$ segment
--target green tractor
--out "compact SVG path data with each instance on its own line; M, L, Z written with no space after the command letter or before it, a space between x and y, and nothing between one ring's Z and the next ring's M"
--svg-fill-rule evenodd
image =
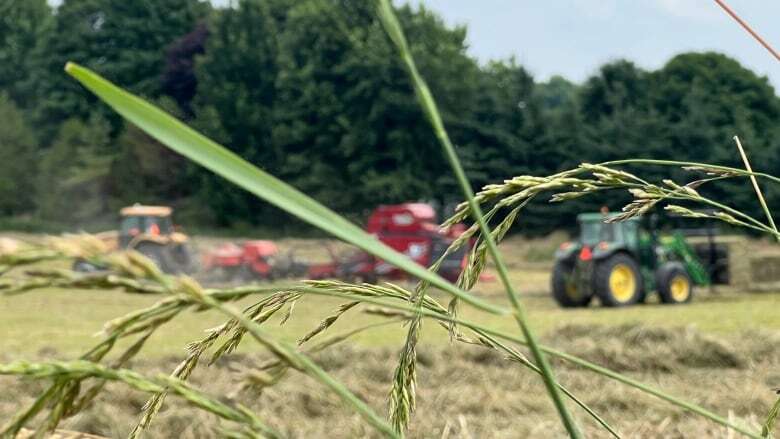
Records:
M687 243L684 236L678 232L663 236L648 232L642 227L638 218L612 223L604 221L614 215L598 213L584 213L577 216L580 233L578 241L564 243L556 252L554 269L552 277L552 291L554 299L561 307L585 307L596 295L604 306L612 307L625 306L644 302L648 292L657 291L662 303L677 304L691 302L695 285L702 286L710 284L710 273L700 261L692 247Z

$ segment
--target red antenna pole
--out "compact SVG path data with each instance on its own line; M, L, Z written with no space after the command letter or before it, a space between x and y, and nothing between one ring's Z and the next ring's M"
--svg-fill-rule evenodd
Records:
M763 46L780 62L780 54L772 48L772 46L768 43L760 36L743 20L722 0L714 0L722 9L736 21L756 40Z

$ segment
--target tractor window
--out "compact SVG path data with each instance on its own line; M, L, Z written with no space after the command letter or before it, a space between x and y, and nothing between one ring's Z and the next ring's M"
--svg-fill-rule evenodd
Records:
M615 235L619 232L615 224L605 223L598 221L589 221L581 223L581 239L584 244L591 246L603 241L608 242L613 242L619 237Z
M170 217L161 217L151 216L146 218L146 225L145 223L146 232L156 234L163 235L167 235L171 233L173 228L172 223Z
M623 228L623 240L627 245L630 249L634 249L638 248L639 244L638 237L638 223L634 221L627 221L622 224Z
M141 219L141 217L133 216L129 216L123 218L121 222L120 229L120 234L124 236L134 236L138 235L142 232L143 226Z
M591 245L595 244L600 241L601 232L603 224L599 222L593 221L583 222L581 225L581 239L584 244Z
M619 234L620 230L614 223L601 223L601 230L600 237L599 241L608 242L614 242L620 238Z
M170 217L146 216L128 216L123 218L120 227L120 233L124 236L136 236L140 234L167 235L173 233L173 226Z

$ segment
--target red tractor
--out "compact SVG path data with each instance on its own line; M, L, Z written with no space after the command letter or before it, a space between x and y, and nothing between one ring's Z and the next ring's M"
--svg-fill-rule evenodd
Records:
M326 246L331 262L312 264L295 258L295 248L281 255L273 241L253 240L240 244L224 244L205 256L204 265L207 269L221 271L225 280L237 279L248 280L256 279L267 280L286 278L326 279L333 278L354 281L376 282L379 278L400 279L405 277L405 273L365 252L356 250L343 255L338 255ZM465 229L463 225L456 225L445 231L438 226L435 210L426 203L405 203L397 205L383 205L376 208L369 217L366 230L391 248L405 254L418 263L427 267L437 260ZM455 281L462 270L468 245L448 256L442 263L438 272L445 279Z

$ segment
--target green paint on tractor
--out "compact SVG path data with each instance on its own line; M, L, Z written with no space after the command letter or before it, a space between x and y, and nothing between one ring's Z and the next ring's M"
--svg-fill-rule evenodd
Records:
M552 282L553 296L559 305L565 307L586 307L594 297L598 297L602 305L611 307L631 305L644 302L649 293L658 292L662 303L675 304L686 303L692 300L695 286L706 286L711 284L710 275L682 234L676 231L663 235L644 226L640 218L611 223L605 221L616 214L584 213L577 216L580 232L577 241L563 243L556 253Z

